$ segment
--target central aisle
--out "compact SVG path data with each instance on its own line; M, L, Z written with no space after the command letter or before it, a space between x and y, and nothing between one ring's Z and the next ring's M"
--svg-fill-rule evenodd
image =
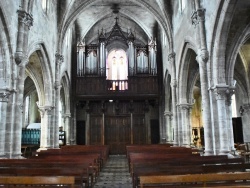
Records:
M108 160L106 164L100 173L96 183L95 182L94 188L132 188L132 181L129 172L127 159L125 155L110 155Z

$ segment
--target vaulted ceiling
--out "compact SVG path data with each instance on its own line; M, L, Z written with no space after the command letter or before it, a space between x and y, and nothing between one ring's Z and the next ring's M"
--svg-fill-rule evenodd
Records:
M76 26L77 38L79 40L84 38L86 43L88 44L97 42L98 33L102 30L108 34L111 30L115 23L115 18L118 17L118 23L125 35L131 31L135 35L137 40L142 42L146 44L151 37L156 37L159 30L164 31L170 30L170 12L171 8L170 5L170 1L158 0L90 0L74 0L76 1L71 1L68 5L64 5L63 9L67 11L64 12L65 25L71 25L73 22Z

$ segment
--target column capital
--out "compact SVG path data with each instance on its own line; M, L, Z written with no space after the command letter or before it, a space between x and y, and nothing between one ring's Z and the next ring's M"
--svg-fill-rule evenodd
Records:
M168 60L169 62L173 62L175 58L176 54L173 52L168 55Z
M181 103L177 105L180 107L178 108L189 110L191 107L192 109L193 104L185 103Z
M32 25L33 27L33 16L25 11L23 10L17 10L18 15L18 19L19 23L24 23L28 28L29 30Z
M9 98L9 96L15 92L15 90L1 89L0 90L0 102L8 102Z
M18 66L26 66L28 64L29 60L27 55L26 55L22 52L16 52L15 55L15 61Z
M50 115L52 111L52 110L56 107L49 105L40 106L39 104L37 104L39 112L40 112L41 117L44 117L45 113L46 114Z
M71 113L65 113L61 116L64 118L70 118L71 117Z
M169 116L169 117L173 116L173 113L170 111L164 111L164 116Z
M197 10L193 12L192 17L191 15L192 25L194 25L196 28L196 24L197 25L201 22L205 21L205 10L204 8L201 8L197 9Z
M198 55L196 56L196 60L199 64L202 63L207 63L209 58L209 53L207 49L199 49L198 51Z
M54 86L55 89L57 90L61 88L62 86L60 82L59 81L55 81Z
M225 84L217 84L217 85L211 88L216 96L216 100L225 100L229 93L230 93L229 88L229 86Z
M64 56L60 54L59 54L57 51L55 55L56 59L56 64L60 66L64 61Z
M177 87L177 80L176 79L172 79L170 85L173 87Z
M249 112L250 110L250 104L242 104L244 105L240 106L240 110L239 111L242 117L246 112Z

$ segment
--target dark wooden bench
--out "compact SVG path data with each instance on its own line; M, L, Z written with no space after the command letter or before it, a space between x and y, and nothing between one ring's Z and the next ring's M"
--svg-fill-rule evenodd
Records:
M49 186L50 187L59 187L57 186L64 187L68 187L73 188L75 187L74 184L75 181L73 176L21 176L23 177L17 176L0 176L0 183L1 187L14 187L18 185L19 185L22 187L27 187L32 188L32 186L39 187Z
M210 187L208 186L215 187L220 187L224 186L233 187L237 187L250 186L250 172L238 172L236 173L220 173L200 174L196 174L174 175L152 176L141 176L139 177L140 181L140 186L141 188L148 187L146 188L157 187Z
M90 153L97 152L101 154L101 159L102 157L104 164L107 160L109 155L109 146L107 145L65 145L67 146L63 146L60 148L64 151L77 152L88 152Z
M86 186L89 186L89 179L91 179L90 185L92 186L94 177L92 170L91 172L90 164L92 161L91 159L73 160L65 160L45 159L28 159L24 160L16 159L4 159L0 160L0 172L2 170L1 169L12 168L24 168L28 169L32 168L36 169L42 168L46 169L59 168L65 169L65 171L61 171L66 173L66 169L68 169L68 171L67 175L70 175L70 171L78 180L80 176L81 177L83 182ZM82 172L80 174L76 174L74 173L79 171L80 172ZM76 169L75 170L75 172L72 170ZM30 171L26 172L29 173L29 172Z
M135 168L133 173L132 175L133 187L137 187L139 183L139 177L141 176L145 176L166 175L172 175L193 174L199 174L218 173L222 173L228 172L226 173L239 172L245 172L250 169L250 164L245 164L247 163L241 164L233 163L231 164L223 164L217 165L219 164L209 165L194 165L174 166L167 166L161 165L149 166L139 167Z

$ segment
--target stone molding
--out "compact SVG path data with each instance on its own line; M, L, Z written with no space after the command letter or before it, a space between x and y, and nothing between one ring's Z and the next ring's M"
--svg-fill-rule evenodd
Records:
M8 102L9 98L10 95L14 92L16 91L12 90L9 90L5 89L5 90L0 89L0 102Z

